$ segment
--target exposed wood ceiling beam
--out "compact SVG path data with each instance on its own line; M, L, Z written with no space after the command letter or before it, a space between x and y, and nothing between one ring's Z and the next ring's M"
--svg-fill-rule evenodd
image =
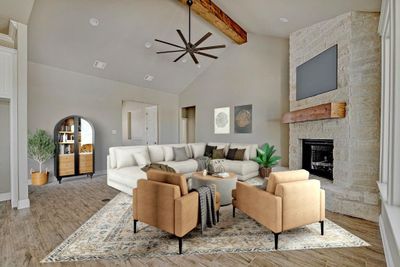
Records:
M247 42L247 32L239 25L226 14L215 4L210 0L193 0L192 10L217 28L231 39L238 44L243 44ZM187 0L179 0L181 3L186 5Z

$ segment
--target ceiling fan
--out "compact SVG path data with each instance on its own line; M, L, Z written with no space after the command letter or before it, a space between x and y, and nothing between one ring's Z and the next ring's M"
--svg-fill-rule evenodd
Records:
M219 57L207 53L201 52L206 50L217 49L225 48L225 45L219 45L203 47L199 47L199 45L209 38L213 33L209 32L196 42L197 43L192 44L191 39L191 7L193 3L193 0L187 0L187 4L189 8L189 38L187 41L183 34L181 30L177 29L177 31L184 44L184 46L179 45L171 43L157 39L155 41L175 47L180 49L176 50L172 50L168 51L157 52L157 54L176 53L183 52L178 58L173 61L177 62L187 54L189 53L195 64L199 64L199 62L195 55L195 54L216 59Z

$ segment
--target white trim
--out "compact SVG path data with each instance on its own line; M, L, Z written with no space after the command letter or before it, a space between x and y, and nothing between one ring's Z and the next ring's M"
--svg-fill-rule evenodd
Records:
M387 266L390 267L395 266L393 261L393 257L392 257L390 248L389 243L387 238L386 227L383 225L385 225L383 221L382 215L380 215L379 218L379 225L381 237L384 249L384 253L386 261Z
M0 193L0 202L5 201L11 200L11 192L7 192L9 193Z
M19 209L23 209L31 207L30 206L30 201L29 199L26 199L22 200L18 200L18 204L17 208Z

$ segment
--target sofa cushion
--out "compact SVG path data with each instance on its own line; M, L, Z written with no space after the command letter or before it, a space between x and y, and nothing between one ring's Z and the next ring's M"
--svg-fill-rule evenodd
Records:
M234 159L235 160L240 161L247 160L249 159L245 158L246 149L237 149L235 154Z
M228 151L226 158L226 159L230 160L234 160L235 159L235 155L237 150L237 148L232 149L231 147Z
M192 143L187 145L189 146L189 147L193 156L193 158L197 158L203 156L205 152L206 144L204 143Z
M115 151L117 159L116 162L116 168L118 169L126 167L129 167L137 165L136 161L132 152L127 150L123 150L121 149Z
M133 156L138 166L142 167L151 163L150 159L147 152L142 151L140 152L135 152L134 151Z
M257 155L257 151L258 145L254 144L240 144L232 143L230 146L230 148L245 149L246 149L244 157L244 160L250 160L256 157Z
M174 158L173 148L170 146L164 145L166 146L162 146L164 153L164 160L167 161L172 161Z
M124 146L122 147L112 147L109 149L110 157L110 167L113 169L117 168L118 155L117 157L118 151L122 150L127 152L131 154L133 158L133 153L136 152L140 152L142 151L148 153L148 149L147 146ZM124 160L124 155L120 155L120 159ZM137 165L136 161L135 160L133 165Z
M197 161L193 159L189 159L189 160L178 162L173 161L165 162L160 162L161 164L165 164L173 168L178 173L186 174L187 173L191 173L197 171L198 166Z
M202 154L206 157L207 157L211 158L213 154L213 152L217 147L218 146L214 146L206 145L204 154Z
M241 161L224 160L222 163L225 169L225 171L229 172L233 172L241 176L251 174L249 173L257 172L259 167L259 166L256 162L252 161Z
M150 145L152 146L148 146L149 154L151 162L154 163L162 161L164 161L164 151L162 146L158 145Z
M209 146L217 146L217 149L223 148L224 150L225 156L227 155L230 145L229 147L229 143L219 143L213 142L215 143L208 143Z
M154 169L147 171L147 179L153 181L171 184L180 186L179 187L182 195L187 195L188 193L188 187L187 182L185 177L180 174L172 173L170 173L158 170L152 170Z
M269 177L266 190L271 193L275 195L276 186L281 183L285 183L299 181L308 180L309 178L309 172L305 170L293 170L295 171L290 171L272 172Z
M109 170L108 179L109 179L125 186L133 188L136 188L138 179L146 179L147 176L146 173L141 170L139 166L133 166L131 167L127 167L119 169L115 169Z
M189 158L186 151L185 147L173 147L174 157L174 161L180 162L181 161L185 161L189 159Z
M220 149L215 149L213 150L212 159L224 159L225 157L224 153L224 149L222 148Z

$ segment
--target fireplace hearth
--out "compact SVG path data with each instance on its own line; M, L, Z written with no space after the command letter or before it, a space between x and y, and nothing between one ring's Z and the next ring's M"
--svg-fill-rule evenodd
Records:
M312 174L332 180L333 180L333 151L334 145L333 140L307 139L303 140L303 154L302 161L303 169L307 170Z

